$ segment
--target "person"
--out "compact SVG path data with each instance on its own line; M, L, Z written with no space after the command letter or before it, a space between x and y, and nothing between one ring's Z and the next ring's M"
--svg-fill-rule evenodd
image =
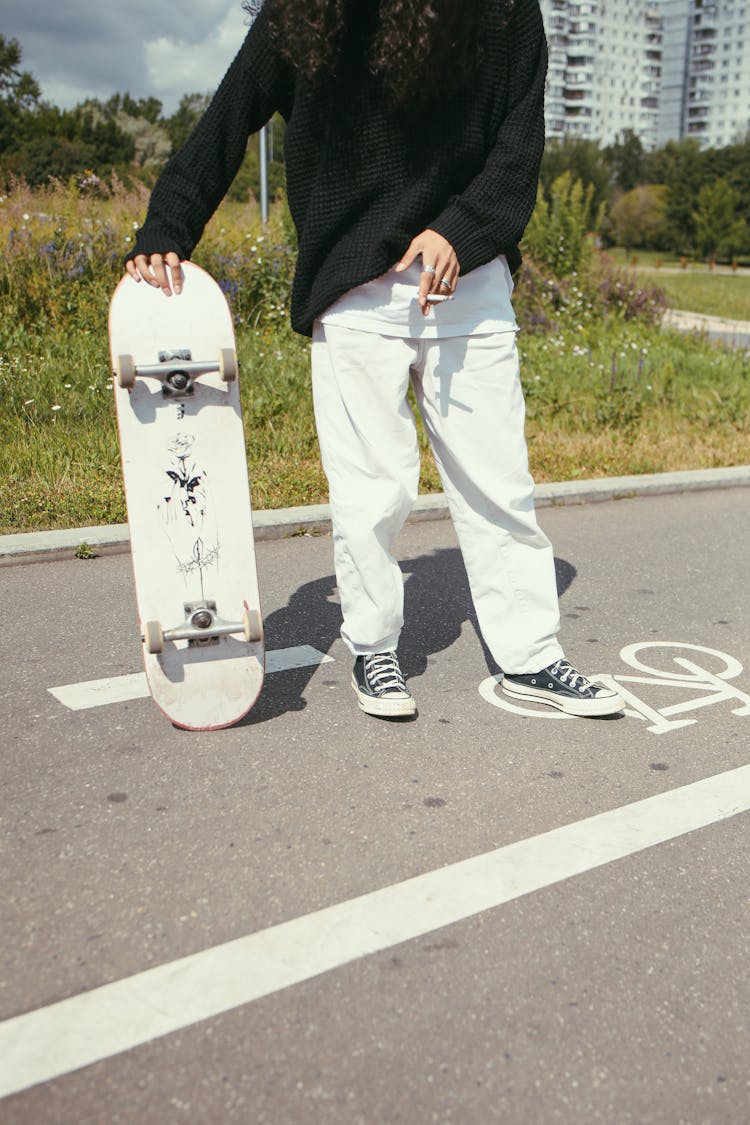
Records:
M415 715L416 704L399 665L397 650L403 623L403 577L390 549L418 494L419 456L414 419L406 399L412 382L459 539L481 634L503 673L502 691L516 699L538 701L580 717L617 713L624 703L614 691L585 677L566 660L558 640L559 614L552 547L536 521L524 432L524 413L511 293L521 257L518 244L534 206L544 138L543 103L547 49L538 0L267 0L245 6L253 17L248 34L201 121L161 173L126 267L132 277L176 296L181 290L180 260L188 259L240 167L249 137L278 112L286 120L285 151L288 200L300 244L290 303L292 327L310 337L315 418L331 504L335 568L342 609L342 637L354 659L352 682L361 709L386 718Z

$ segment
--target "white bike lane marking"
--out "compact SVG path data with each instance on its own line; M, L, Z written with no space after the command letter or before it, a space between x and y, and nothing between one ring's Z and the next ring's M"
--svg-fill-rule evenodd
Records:
M680 715L719 703L735 703L730 713L743 717L750 717L750 695L729 682L737 678L743 672L743 665L734 657L721 651L684 642L664 641L645 641L628 645L621 650L620 658L633 669L647 674L637 676L621 673L592 675L591 679L604 683L618 692L626 701L625 715L649 723L646 730L654 734L664 734L698 723L696 718L674 719L670 716ZM535 709L514 703L497 691L503 675L487 677L479 686L479 692L483 699L494 706L512 713L535 719L569 719L573 717L551 708ZM658 708L651 705L631 688L632 683L648 688L671 688L689 694L690 698ZM669 651L672 661L682 672L651 667L638 656L646 650L664 650L662 655ZM675 655L673 650L702 656L719 665L719 671L715 672L684 656Z
M134 673L126 675L55 687L47 689L57 700L70 710L81 710L148 697L149 693L145 673ZM304 645L266 652L266 675L290 670L333 662L333 658L308 645Z
M380 952L539 890L750 810L750 764L529 838L214 947L10 1019L0 1024L0 1098L51 1080L333 970L365 956Z

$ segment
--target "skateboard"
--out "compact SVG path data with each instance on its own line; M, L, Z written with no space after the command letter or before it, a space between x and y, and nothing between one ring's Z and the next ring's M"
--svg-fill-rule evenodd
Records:
M166 297L160 290L126 276L117 287L110 304L109 329L114 391L143 656L149 688L154 702L175 725L190 730L211 730L233 725L249 711L260 692L264 675L263 623L260 612L244 434L239 395L237 355L231 314L222 290L208 274L191 262L184 262L182 294Z

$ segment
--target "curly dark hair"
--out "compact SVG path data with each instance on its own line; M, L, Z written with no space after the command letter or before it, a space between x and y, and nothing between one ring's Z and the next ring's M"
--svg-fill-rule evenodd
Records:
M481 57L481 34L482 16L489 0L265 0L271 28L282 55L300 72L314 82L336 76L341 72L344 45L352 29L352 9L358 9L359 32L366 34L367 64L372 74L381 78L386 93L396 105L422 104L460 89L468 83ZM253 17L264 4L264 0L245 0L244 7ZM516 0L498 0L506 21Z

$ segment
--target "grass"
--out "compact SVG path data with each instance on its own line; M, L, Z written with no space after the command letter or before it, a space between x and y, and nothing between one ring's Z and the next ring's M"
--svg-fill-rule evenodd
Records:
M665 290L669 306L708 315L750 322L750 274L738 274L684 273L659 276L658 283ZM640 275L653 282L653 276Z
M106 333L107 304L145 200L118 190L105 198L85 199L72 186L32 193L20 188L0 203L0 298L5 312L0 324L0 533L123 522L125 517ZM519 340L527 402L527 426L532 470L539 482L745 463L750 422L750 370L747 356L652 327L645 321L597 306L596 297L572 286L556 310L555 331L522 333ZM285 209L277 206L268 230L262 231L255 208L225 203L209 227L196 258L223 281L234 310L243 376L241 386L254 507L269 508L326 501L327 487L320 465L310 391L308 342L290 332L286 304L293 258ZM422 491L435 491L441 487L420 426L423 456ZM530 325L538 297L530 281L517 290L517 307Z
M686 272L709 273L714 272L709 261L697 258L691 258L668 251L642 250L627 250L622 247L611 247L605 252L620 266L626 266L638 269L679 269ZM745 268L750 267L750 261L742 256L737 262L738 266ZM727 262L717 263L717 269L726 270L730 268L731 264Z

